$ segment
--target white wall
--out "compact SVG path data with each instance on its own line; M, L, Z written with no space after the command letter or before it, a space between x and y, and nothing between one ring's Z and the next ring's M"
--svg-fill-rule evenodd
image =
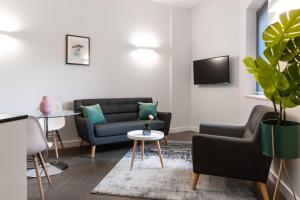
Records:
M1 20L5 14L10 21L10 25L14 25L16 30L9 34L10 39L2 40L0 55L0 89L1 93L0 106L0 112L31 112L37 108L42 96L47 95L55 101L63 102L65 108L72 109L72 103L73 99L88 98L133 97L151 96L159 103L159 111L171 111L174 107L174 113L172 127L185 126L188 122L185 117L189 115L189 109L180 109L181 102L172 101L173 96L170 94L189 96L191 92L185 88L189 83L189 55L188 40L180 39L178 34L171 31L177 31L179 26L189 23L189 10L176 8L172 14L169 6L142 0L93 0L87 1L75 0L71 2L67 0L46 1L32 0L27 1L7 0L0 0L0 30L1 28ZM69 65L65 64L65 34L89 36L91 40L91 65L87 67ZM138 48L131 44L131 40L139 33L145 33L157 40L158 46L155 50L157 56L148 62L132 56L132 52ZM62 135L64 141L71 142L78 139L73 119L68 119ZM173 67L182 71L184 79L180 79L180 85L177 72L173 71ZM187 37L189 29L188 28L180 33ZM171 61L179 61L173 66ZM185 106L189 108L189 101L187 101Z
M200 123L206 122L235 123L238 121L238 98L238 90L239 82L238 78L239 46L238 40L239 36L238 32L239 28L239 0L228 0L224 1L212 0L203 2L196 8L192 10L191 18L192 52L192 59L194 60L226 55L230 55L230 75L231 83L228 85L200 85L202 86L194 85L191 79L192 90L191 88L191 106L192 126L197 130Z
M175 117L172 120L172 124L176 124L174 131L181 131L190 130L190 101L191 97L190 88L190 81L191 77L190 70L191 57L190 40L190 11L186 9L180 9L177 7L172 7L172 37L172 56L171 63L172 67L171 71L172 77L172 92L171 97L172 112Z

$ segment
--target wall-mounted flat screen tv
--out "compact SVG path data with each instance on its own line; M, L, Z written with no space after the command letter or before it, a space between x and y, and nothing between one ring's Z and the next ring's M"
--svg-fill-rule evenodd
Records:
M200 60L193 61L194 77L194 83L195 85L204 84L229 84L230 80L229 73L229 56L219 56L221 57L217 57Z

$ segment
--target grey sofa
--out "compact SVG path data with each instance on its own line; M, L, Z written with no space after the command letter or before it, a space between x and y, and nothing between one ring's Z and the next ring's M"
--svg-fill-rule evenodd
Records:
M153 103L152 98L111 98L107 99L88 99L74 100L74 112L81 112L81 106L85 106L98 104L101 106L102 110L107 122L106 124L97 124L93 125L89 120L82 115L75 116L75 123L78 131L78 135L82 140L86 142L92 146L91 157L94 158L95 154L96 145L106 144L120 142L129 140L126 135L128 131L143 129L145 124L145 120L138 120L138 116L139 112L138 107L138 102ZM165 135L165 141L167 141L166 137L169 133L170 124L171 120L171 113L163 112L158 112L157 118L151 122L151 129L163 131Z
M265 198L267 199L266 187L265 183L267 182L270 167L272 159L263 155L261 151L261 126L260 124L262 120L270 119L274 119L275 117L274 113L271 108L260 105L254 106L247 123L245 126L226 126L218 125L200 124L200 134L194 136L192 140L192 149L193 171L194 171L193 178L193 189L195 189L200 174L204 174L243 179L257 182Z

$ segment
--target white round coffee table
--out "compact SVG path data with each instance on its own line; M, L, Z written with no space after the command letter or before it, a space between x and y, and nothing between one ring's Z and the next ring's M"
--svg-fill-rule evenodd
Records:
M155 130L151 130L151 134L149 135L143 135L143 130L135 130L127 133L127 137L130 139L134 140L134 144L132 152L131 166L131 170L132 170L135 157L136 149L138 141L141 141L142 147L141 153L142 155L142 161L144 158L144 141L156 141L157 149L158 149L158 153L160 160L162 168L163 168L163 160L162 156L161 151L159 140L164 138L164 133L160 131Z

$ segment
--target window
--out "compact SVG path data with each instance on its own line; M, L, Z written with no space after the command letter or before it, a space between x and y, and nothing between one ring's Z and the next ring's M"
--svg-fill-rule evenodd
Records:
M265 49L265 43L263 39L262 40L262 35L265 29L267 28L268 24L268 3L266 2L257 12L257 37L256 35L257 41L257 58L258 56L262 56L264 57L263 53ZM257 83L256 84L256 93L260 95L263 94L263 90L261 86Z

